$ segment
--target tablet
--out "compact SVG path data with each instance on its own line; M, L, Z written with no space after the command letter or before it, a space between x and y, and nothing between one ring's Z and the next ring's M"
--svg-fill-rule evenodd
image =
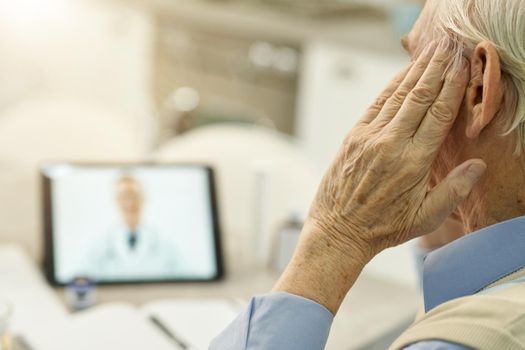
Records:
M220 279L223 274L219 229L213 172L210 167L199 165L167 164L158 165L146 164L90 164L52 163L42 165L43 192L45 271L50 283L57 285L65 285L77 278L88 278L100 284L213 281Z

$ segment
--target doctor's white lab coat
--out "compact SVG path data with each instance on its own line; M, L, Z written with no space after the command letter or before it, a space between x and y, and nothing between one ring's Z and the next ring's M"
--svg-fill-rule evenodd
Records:
M122 225L115 225L94 240L93 244L87 249L87 255L83 260L82 272L79 273L97 281L132 280L165 279L174 278L177 272L176 247L172 240L168 239L153 228L141 225L135 231L137 235L137 240L134 247L130 249L129 240L129 229Z

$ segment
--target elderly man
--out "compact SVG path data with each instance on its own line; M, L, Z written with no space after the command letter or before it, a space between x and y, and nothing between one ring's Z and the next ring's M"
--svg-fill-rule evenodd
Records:
M333 317L364 266L375 255L381 251L433 231L453 212L461 219L465 232L472 233L430 254L425 263L424 279L425 315L415 323L392 345L392 349L525 349L525 155L525 5L522 0L429 0L415 28L403 43L415 61L391 84L350 133L321 185L304 228L301 241L292 261L271 294L254 298L246 312L212 343L211 349L323 349Z

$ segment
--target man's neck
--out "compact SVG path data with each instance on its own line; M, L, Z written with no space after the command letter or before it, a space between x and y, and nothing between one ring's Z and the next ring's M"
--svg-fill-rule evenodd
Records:
M495 224L525 215L525 155L521 157L506 161L499 162L491 167L489 165L489 171L486 177L473 192L468 201L464 203L460 209L462 219L466 232L473 232Z

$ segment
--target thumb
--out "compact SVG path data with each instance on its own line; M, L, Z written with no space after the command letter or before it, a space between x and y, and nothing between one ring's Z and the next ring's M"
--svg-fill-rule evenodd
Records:
M420 234L425 234L436 230L457 207L463 201L468 197L474 187L484 174L486 172L487 166L483 160L477 159L470 160L462 164L450 172L446 179L434 188L427 196L421 208L421 212L424 216L421 223L425 230Z

